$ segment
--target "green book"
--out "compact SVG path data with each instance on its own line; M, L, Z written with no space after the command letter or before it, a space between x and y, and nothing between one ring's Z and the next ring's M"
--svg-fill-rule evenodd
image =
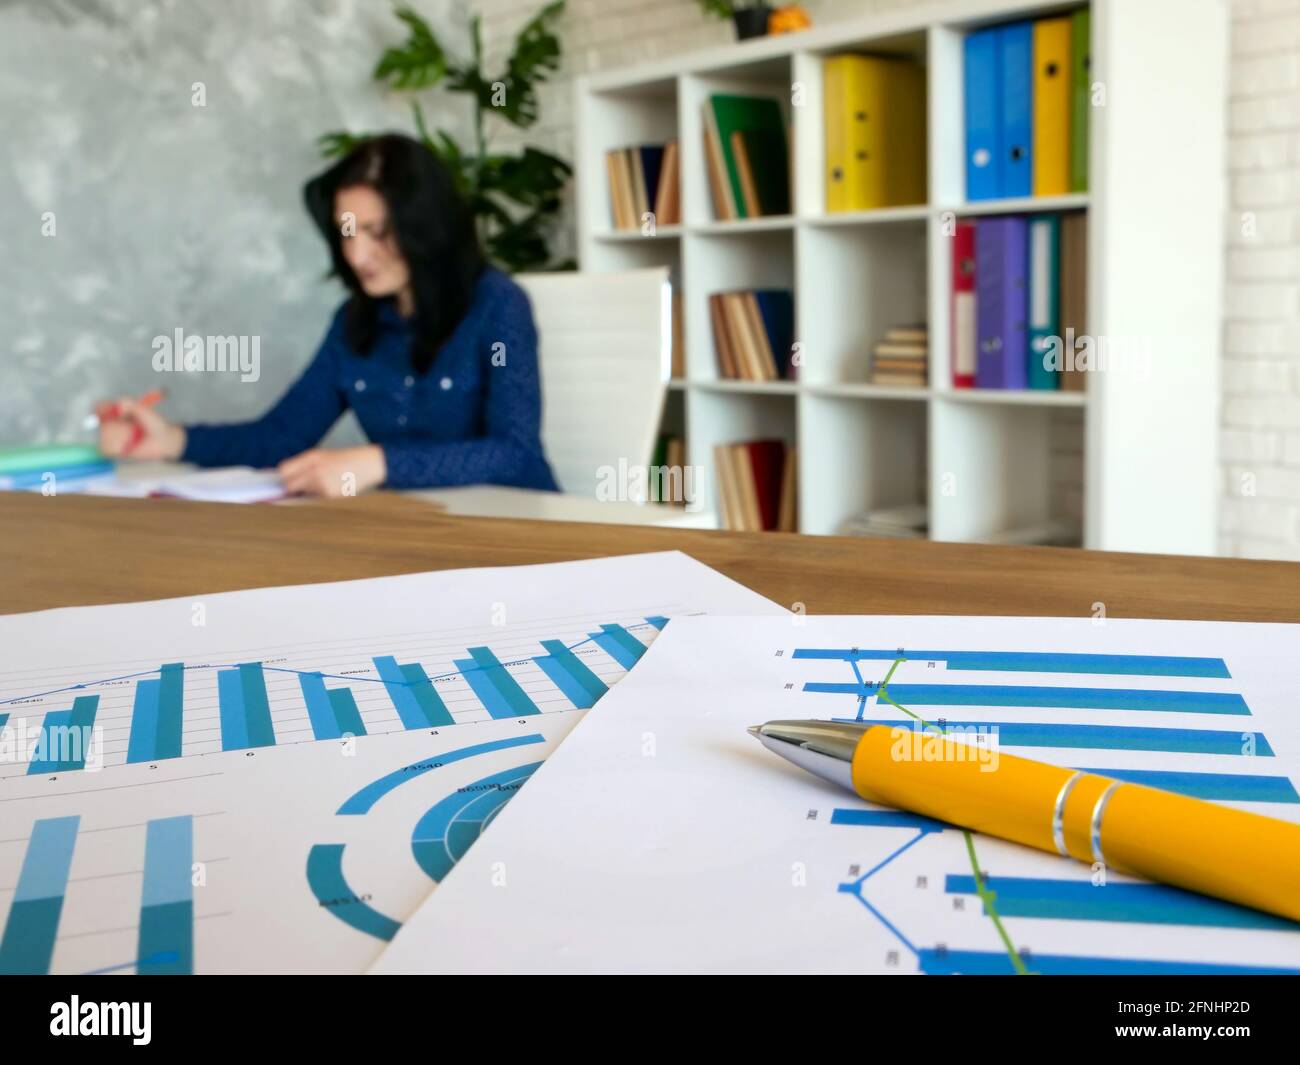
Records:
M1071 190L1075 192L1087 191L1088 175L1090 95L1090 12L1087 7L1073 13L1071 24L1071 69L1072 91L1070 163Z
M740 218L748 217L740 174L732 147L732 133L739 130L751 155L750 165L765 213L782 214L789 212L788 170L788 152L784 119L779 101L775 98L722 94L712 94L708 102L717 132L727 178Z
M103 463L104 457L95 445L73 444L45 444L43 445L0 446L0 474L9 474L29 472L36 470L55 471L63 467L84 466Z

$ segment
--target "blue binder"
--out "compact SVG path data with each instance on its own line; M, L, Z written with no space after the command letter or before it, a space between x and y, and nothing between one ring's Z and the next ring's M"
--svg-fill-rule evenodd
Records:
M1020 22L998 27L1001 77L1000 93L1002 165L999 169L1002 197L1026 197L1032 195L1033 59L1033 23Z
M966 141L966 197L972 201L1001 197L1001 175L1003 152L1000 137L1001 128L1000 53L1000 29L995 27L967 34L964 43L964 86Z

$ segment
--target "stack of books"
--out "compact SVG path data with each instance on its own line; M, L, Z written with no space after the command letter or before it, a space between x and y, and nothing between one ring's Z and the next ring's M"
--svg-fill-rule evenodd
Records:
M102 455L95 446L75 444L0 447L0 490L19 490L24 489L57 493L68 490L91 478L107 475L113 472L113 463Z
M610 188L611 213L614 227L619 230L639 230L647 220L647 215L653 213L655 226L681 224L680 170L678 144L675 140L662 145L647 144L606 151L605 156Z
M898 326L888 329L883 340L873 347L870 382L876 384L923 387L927 384L928 344L928 332L925 324L906 326Z
M864 511L854 515L844 521L836 531L836 535L882 538L926 538L928 534L928 507L923 503L913 503Z
M790 213L791 195L791 159L786 125L780 102L774 98L713 93L703 104L704 148L711 197L715 218L724 221Z
M825 196L827 212L852 211L924 203L926 199L926 75L924 65L913 60L856 55L831 56L824 61Z
M992 26L969 34L964 41L964 80L967 199L1063 195L1086 191L1088 170L1088 122L1091 100L1090 49L1090 14L1086 7L1066 16Z
M1086 328L1087 215L1083 212L991 216L957 223L952 274L952 354L954 387L1082 391L1085 371L1100 357Z
M780 440L767 439L715 447L716 481L724 528L739 531L796 531L796 451Z
M794 320L793 297L789 290L757 289L714 293L709 296L709 310L720 375L727 379L765 381L795 378L797 369L791 358L794 339Z

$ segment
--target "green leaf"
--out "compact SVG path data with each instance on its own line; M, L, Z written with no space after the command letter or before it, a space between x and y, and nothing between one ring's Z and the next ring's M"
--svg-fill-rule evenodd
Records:
M405 6L396 8L395 15L408 26L408 39L403 45L388 48L382 55L373 72L374 81L388 81L391 88L402 90L415 90L427 88L442 80L447 71L447 58L440 43L427 23L414 9Z
M730 18L735 10L735 6L727 0L698 0L705 14L721 18Z
M521 30L503 76L499 80L500 92L490 91L484 104L511 123L521 128L531 126L537 119L538 104L536 86L548 80L549 74L559 69L561 49L554 27L565 7L565 0L555 0L541 9Z
M555 156L535 148L526 147L521 155L490 157L484 176L484 184L523 206L535 208L559 202L561 194L572 172L569 164Z
M342 157L372 138L373 134L354 134L347 131L334 131L320 135L317 139L317 145L322 156L326 158Z

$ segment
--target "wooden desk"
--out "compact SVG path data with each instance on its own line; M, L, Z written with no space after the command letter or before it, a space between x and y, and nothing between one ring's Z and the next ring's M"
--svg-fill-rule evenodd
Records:
M1102 602L1108 616L1300 621L1300 564L1106 553L1035 547L1001 547L469 518L446 515L423 503L383 494L290 507L252 506L0 493L0 613L209 593L258 586L328 581L446 568L543 562L678 548L789 608L799 602L808 613L902 613L1087 616Z

